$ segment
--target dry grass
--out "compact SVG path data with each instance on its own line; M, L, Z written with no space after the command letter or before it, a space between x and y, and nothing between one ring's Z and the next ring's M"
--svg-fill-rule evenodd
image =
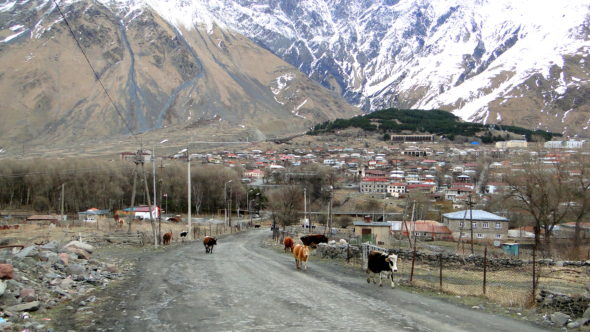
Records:
M468 296L484 296L488 299L503 306L516 307L530 307L532 286L532 266L486 272L486 294L483 293L483 269L466 269L461 266L443 266L442 290L440 287L439 268L417 263L414 270L412 285L444 292L451 295ZM542 267L539 273L539 287L571 295L579 294L590 281L590 271L589 267L579 268ZM402 279L410 280L411 264L398 265Z
M52 241L65 242L76 239L94 238L98 236L121 233L127 233L129 230L129 225L126 221L123 226L119 226L110 218L98 218L97 222L93 223L86 223L79 221L69 221L63 222L59 225L25 224L19 224L19 229L14 229L0 230L0 236L3 240L3 245L29 245L46 243ZM193 225L193 233L196 238L200 238L207 235L215 236L228 233L233 230L222 225ZM161 234L168 232L173 232L172 242L180 241L179 233L183 231L188 230L187 223L181 223L161 222ZM152 239L151 234L153 234L151 223L147 221L132 221L130 231L133 233L141 232ZM154 226L158 227L157 221Z

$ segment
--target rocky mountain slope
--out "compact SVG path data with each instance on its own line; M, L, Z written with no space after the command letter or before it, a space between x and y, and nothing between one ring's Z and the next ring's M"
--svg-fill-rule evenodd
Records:
M358 110L330 91L322 87L279 58L238 33L218 27L175 27L148 7L133 9L90 1L64 1L58 2L80 44L108 93L104 92L77 46L53 1L11 1L0 4L0 94L1 98L0 145L10 150L21 144L51 146L66 145L81 141L97 141L108 137L122 139L131 132L138 133L158 128L171 132L186 131L186 140L225 134L227 139L254 140L304 131L319 121L358 114Z
M380 1L354 0L257 1L247 0L222 1L218 0L195 1L167 0L116 0L118 5L129 9L144 6L152 7L173 25L189 29L195 25L223 26L242 33L287 61L316 81L342 95L351 103L369 111L392 107L403 108L440 108L451 111L466 120L524 126L571 134L587 135L590 122L590 58L589 3L585 0L558 1L548 0L481 0L468 2L456 0L429 1L425 0L384 0Z

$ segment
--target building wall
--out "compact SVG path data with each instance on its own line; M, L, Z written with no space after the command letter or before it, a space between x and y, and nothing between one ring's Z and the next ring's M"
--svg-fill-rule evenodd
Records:
M473 230L473 237L474 241L486 241L503 240L507 239L509 222L505 221L491 221L473 220L474 225ZM464 220L449 219L443 216L443 223L451 230L454 240L456 241L460 240L461 228L463 233L463 240L471 240L471 230L469 224L469 215L467 214L463 227L460 227ZM487 224L487 228L483 227ZM499 229L497 226L498 223Z
M389 240L389 233L390 227L384 226L355 226L355 235L360 236L362 235L362 229L371 229L371 234L375 237L377 245L380 242L387 243Z

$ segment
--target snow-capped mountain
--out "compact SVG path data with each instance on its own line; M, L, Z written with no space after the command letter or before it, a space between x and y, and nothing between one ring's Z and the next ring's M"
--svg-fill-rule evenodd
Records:
M173 25L190 29L201 24L207 27L219 26L240 32L276 54L324 86L337 91L351 103L367 111L390 107L439 108L450 110L467 120L522 125L585 135L590 124L588 56L590 52L590 3L586 0L555 1L551 0L479 0L466 2L458 0L384 0L380 1L358 0L283 0L279 1L225 0L192 1L172 0L145 0L147 4ZM127 0L118 5L134 9Z
M590 3L586 0L555 1L551 0L476 0L472 1L446 0L383 0L379 1L359 0L205 0L199 1L177 0L68 0L58 2L67 8L80 7L79 3L111 13L115 31L136 31L129 49L121 42L123 55L134 51L139 59L154 42L152 34L140 33L143 26L163 26L170 39L179 41L161 44L164 53L190 46L182 57L194 72L178 78L168 91L183 91L182 84L196 78L208 63L194 57L194 52L204 53L191 40L197 37L211 39L209 48L223 49L225 41L216 37L239 33L281 58L315 81L341 95L350 103L368 111L391 107L416 108L439 108L451 111L467 120L523 126L586 136L590 125ZM54 26L64 28L48 0L7 1L0 5L0 56L5 49L23 38L47 38ZM274 102L280 105L283 101L274 92L291 81L294 72L282 71L264 81ZM309 110L322 104L317 97L315 105L299 94L289 105L289 112L296 118L300 108ZM225 59L224 68L238 62L263 68L269 64L256 60L246 61L247 53L236 53ZM18 16L23 7L39 12L38 16Z

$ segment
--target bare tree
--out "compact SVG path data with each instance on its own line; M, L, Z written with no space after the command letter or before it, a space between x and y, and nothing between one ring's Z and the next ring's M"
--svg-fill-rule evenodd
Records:
M587 155L577 154L573 159L574 172L579 174L572 175L572 201L571 208L572 218L575 222L574 241L574 248L577 254L581 244L580 237L582 221L590 214L590 159Z
M508 194L519 207L527 211L534 221L535 244L539 246L540 240L541 230L543 230L544 243L548 251L551 252L551 237L554 227L565 219L569 212L571 205L570 193L571 191L567 180L568 174L561 163L546 164L538 156L521 159L522 168L517 171L513 170L513 172L505 178L506 182L509 186L510 190Z
M273 219L281 225L284 230L287 225L290 225L296 223L299 217L299 213L303 208L303 193L301 187L289 185L290 186L283 186L277 189L272 190L269 194L269 206L272 211Z

